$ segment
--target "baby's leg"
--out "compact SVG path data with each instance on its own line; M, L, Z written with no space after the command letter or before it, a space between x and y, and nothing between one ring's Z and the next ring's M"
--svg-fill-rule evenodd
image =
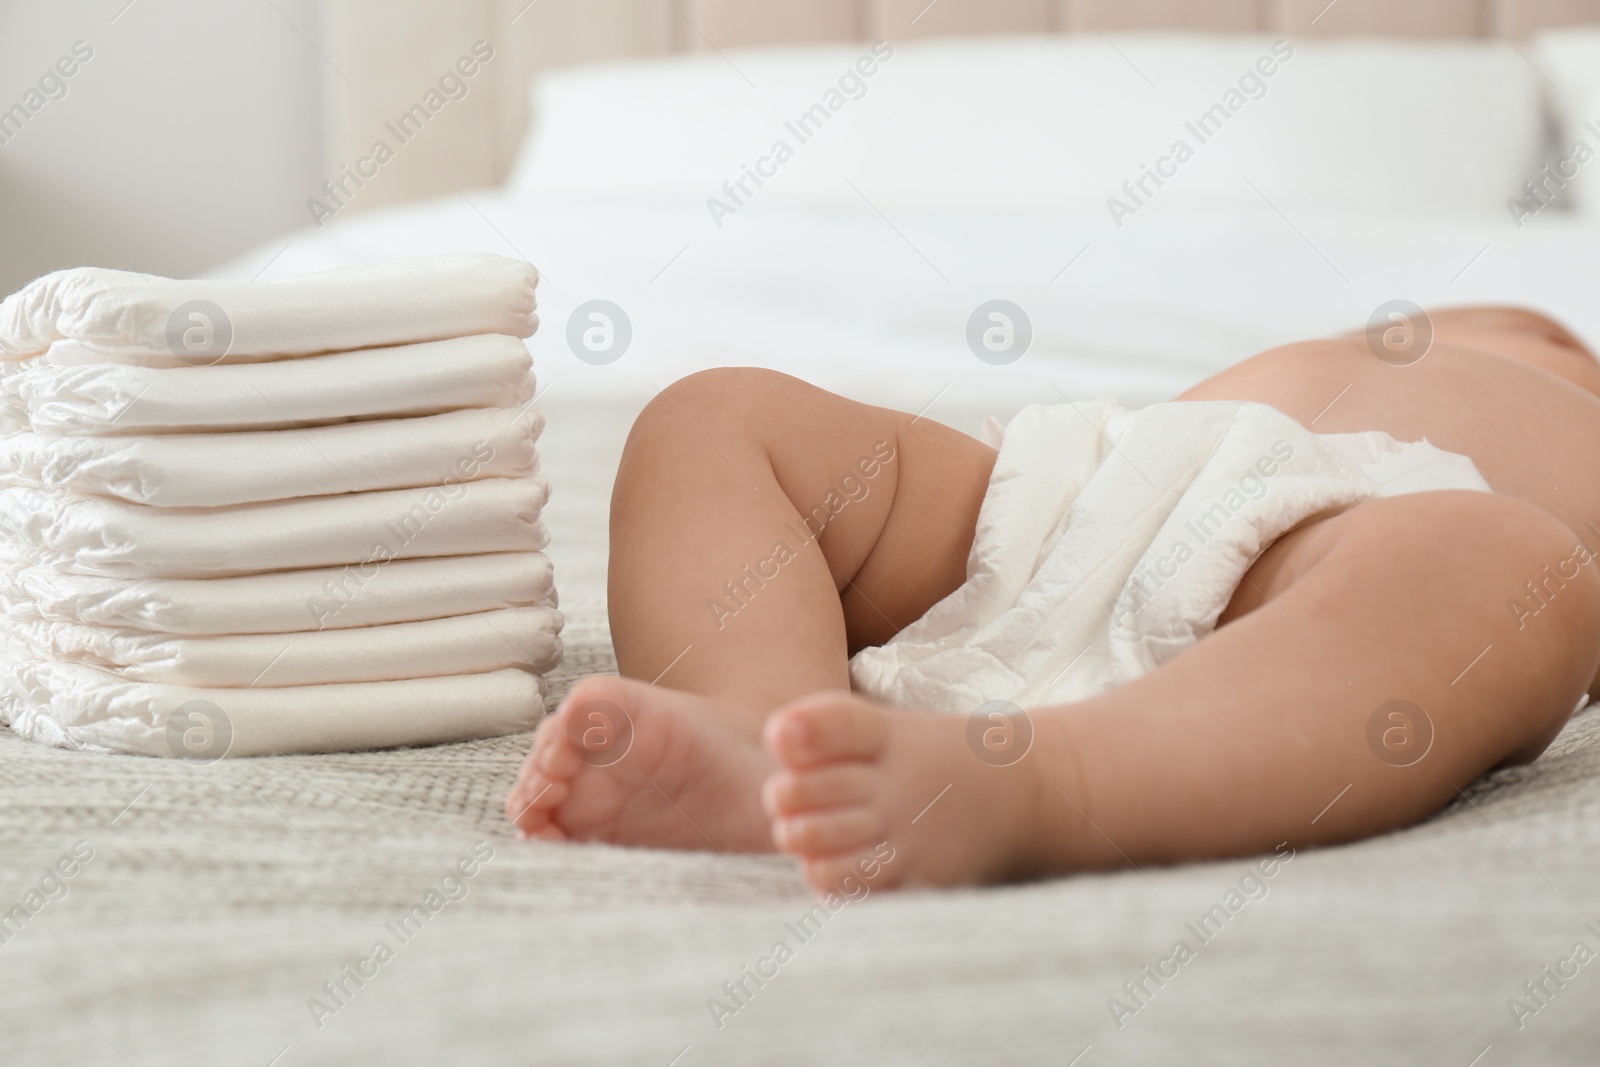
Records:
M884 641L965 580L965 559L995 453L974 439L926 419L850 401L782 374L749 368L699 373L668 388L640 415L629 437L612 498L609 600L612 633L621 674L714 698L740 730L756 740L767 712L787 700L820 690L848 688L847 650Z
M612 633L621 674L638 682L600 676L581 681L540 729L521 780L507 801L508 813L526 833L673 847L771 849L770 826L761 813L758 789L772 767L757 743L765 715L785 701L819 691L848 689L847 653L886 640L959 585L995 453L971 438L929 420L853 402L774 372L742 369L705 372L671 385L639 416L627 444L612 497L609 599Z
M1410 824L1436 811L1487 769L1535 757L1565 722L1600 662L1600 581L1584 567L1531 620L1506 607L1546 566L1571 556L1575 537L1563 524L1529 503L1488 493L1440 492L1372 501L1303 527L1276 542L1250 570L1221 628L1169 663L1134 682L1078 704L1032 711L1032 750L1009 768L989 766L967 749L966 717L888 710L854 698L822 695L779 710L767 724L767 745L783 766L764 791L779 847L801 857L810 884L827 889L889 842L896 858L881 867L885 883L962 883L1096 867L1166 862L1349 840ZM834 785L849 774L848 796Z

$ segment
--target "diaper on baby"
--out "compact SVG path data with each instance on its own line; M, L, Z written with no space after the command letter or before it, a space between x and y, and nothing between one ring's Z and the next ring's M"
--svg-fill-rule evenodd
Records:
M1274 540L1308 518L1376 497L1442 489L1490 490L1470 459L1421 442L1402 443L1381 432L1317 435L1268 405L1240 402L1172 402L1130 411L1106 400L1025 408L1007 427L980 512L964 584L883 646L862 650L849 663L855 688L893 705L966 713L989 701L1005 699L1024 707L1082 699L1139 677L1175 657L1210 632L1248 569Z

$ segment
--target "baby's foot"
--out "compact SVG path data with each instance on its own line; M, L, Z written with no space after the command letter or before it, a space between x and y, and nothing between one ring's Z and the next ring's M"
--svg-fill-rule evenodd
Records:
M877 888L905 885L948 885L998 881L1029 872L1036 847L1033 828L1038 807L1037 752L1002 767L994 756L985 760L969 745L967 716L892 710L846 694L822 694L789 704L767 720L764 744L779 766L765 784L763 798L777 848L800 859L804 879L818 894L838 890L853 875Z
M764 753L723 725L699 696L611 676L592 676L577 684L556 712L539 725L530 754L506 802L507 816L524 834L549 840L599 840L619 844L666 848L772 852L770 826L760 810L760 788L773 766Z

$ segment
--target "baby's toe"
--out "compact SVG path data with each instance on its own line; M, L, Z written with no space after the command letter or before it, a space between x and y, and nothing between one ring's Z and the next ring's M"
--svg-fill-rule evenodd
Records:
M557 712L547 724L549 729L541 728L530 757L532 773L527 775L528 780L540 776L554 780L569 780L576 775L584 764L568 739L569 726L564 710Z
M528 838L558 843L568 841L569 837L562 828L552 822L535 830L526 832L524 836Z
M897 881L887 864L877 861L870 845L856 849L804 857L800 865L801 876L811 890L819 896L832 892L844 892L853 898L860 894L863 884L875 889L891 887Z
M773 827L773 840L778 850L797 855L831 854L868 848L876 838L881 838L883 827L881 812L865 805L801 814L776 820Z
M879 773L872 765L861 763L843 763L803 772L781 770L768 778L763 790L763 805L768 815L773 818L817 809L864 804L876 798L879 791Z
M506 813L509 821L525 833L531 834L548 823L554 810L566 799L570 792L570 784L564 780L547 779L537 774L520 782L508 796L506 802Z
M550 734L547 745L536 746L536 757L540 767L553 776L570 777L578 774L583 766L606 766L625 755L632 743L635 717L644 705L656 697L655 691L645 683L613 676L589 676L573 687L549 722Z
M519 786L543 774L550 777L552 771L565 770L563 759L554 755L551 750L565 746L561 708L542 719L536 728L528 753L518 771ZM559 777L569 777L572 772L568 771Z
M889 724L881 711L869 702L850 696L828 694L803 699L778 710L770 717L765 730L765 743L774 760L791 767L807 767L840 760L871 760L882 754L889 737Z

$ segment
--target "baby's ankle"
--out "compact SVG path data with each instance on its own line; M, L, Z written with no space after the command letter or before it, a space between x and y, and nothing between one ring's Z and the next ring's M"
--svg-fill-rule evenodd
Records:
M1098 830L1090 813L1092 806L1082 766L1083 751L1072 729L1070 708L1044 707L1025 712L1033 734L1029 753L1012 768L1025 776L1018 789L1028 800L1027 807L1019 809L1014 840L1019 878L1037 878L1106 865L1105 852L1116 849Z

